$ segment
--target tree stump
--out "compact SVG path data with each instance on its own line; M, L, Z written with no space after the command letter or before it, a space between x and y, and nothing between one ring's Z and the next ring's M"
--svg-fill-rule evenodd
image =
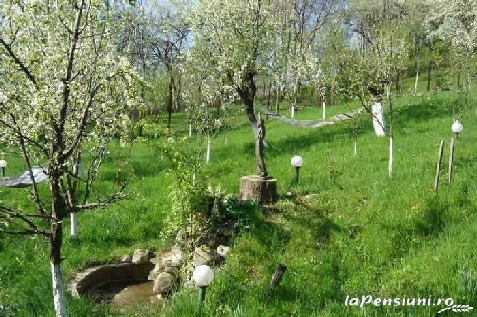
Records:
M277 190L276 188L277 180L273 178L269 177L263 177L256 175L250 175L248 176L242 176L240 183L240 196L241 200L255 200L262 204L266 204L273 203L277 201Z

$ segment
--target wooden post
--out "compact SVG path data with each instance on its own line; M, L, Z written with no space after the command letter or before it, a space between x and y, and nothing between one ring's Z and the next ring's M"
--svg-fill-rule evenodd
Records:
M453 169L453 165L454 147L454 142L455 140L452 136L450 143L450 151L449 158L448 179L450 185L452 183Z
M329 155L329 165L330 179L333 180L334 180L334 172L333 159L331 149L328 149Z
M438 188L439 180L439 176L442 159L444 143L444 140L441 140L440 143L438 156L437 167L434 184L434 191L437 192Z
M269 286L266 294L267 296L271 296L274 290L279 284L283 276L283 275L287 269L287 266L281 263L280 263L277 268L273 276Z

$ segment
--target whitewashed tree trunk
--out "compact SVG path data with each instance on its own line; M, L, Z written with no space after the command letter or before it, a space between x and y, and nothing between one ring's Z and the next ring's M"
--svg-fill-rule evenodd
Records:
M192 124L189 124L189 137L192 137Z
M71 237L77 237L77 225L78 223L77 218L77 214L76 212L72 212L71 214L70 212L70 233Z
M64 289L62 273L61 268L61 264L50 263L51 265L52 282L53 296L55 315L57 317L67 317L66 310L66 299Z
M393 167L393 139L391 136L389 139L389 158L388 171L388 175L390 179L392 177Z
M298 96L298 81L299 83L298 76L295 80L294 91L294 101L291 107L291 118L294 118L297 102Z
M211 138L209 134L207 137L207 141L206 158L206 163L208 164L210 161L211 142Z
M73 212L71 213L70 214L70 236L73 237L77 237L77 228L78 224L77 213ZM78 159L78 161L74 162L73 163L73 174L80 178L82 177L82 173L83 171L81 161L81 154L80 152ZM77 204L78 197L75 196L73 199L74 199L74 203ZM77 196L77 193L73 194ZM78 186L80 185L74 185L76 186L74 187Z
M323 97L322 106L322 120L325 120L326 116L326 103L324 98Z
M375 134L379 137L385 136L385 125L383 111L382 103L381 102L377 102L373 104L372 109L373 121L373 125L375 132Z
M419 77L419 70L416 71L415 81L414 90L414 94L418 93L417 92L417 89Z

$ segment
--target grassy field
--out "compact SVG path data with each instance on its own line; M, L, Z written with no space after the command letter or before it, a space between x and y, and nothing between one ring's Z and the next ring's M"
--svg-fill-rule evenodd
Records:
M396 98L395 133L395 164L392 180L387 177L388 139L374 136L370 118L362 122L358 140L357 155L353 155L352 121L314 129L302 129L271 120L267 122L266 162L270 174L278 180L279 194L291 192L293 197L281 199L273 208L261 209L250 215L248 225L234 241L231 254L226 264L216 270L216 278L208 289L207 301L198 306L196 291L183 291L174 295L164 308L140 306L133 312L119 313L104 305L68 297L69 315L74 317L139 316L281 316L434 316L443 306L347 306L344 299L369 295L386 298L452 298L455 304L467 304L477 309L477 250L473 244L477 239L477 192L475 153L477 149L477 119L472 105L461 118L465 130L456 141L454 181L450 186L447 181L448 146L451 136L452 102L463 102L449 91L415 96L404 95ZM134 169L135 178L128 190L131 198L105 209L79 215L79 240L72 241L65 235L63 252L65 277L69 278L76 270L98 262L110 261L137 248L160 250L167 247L159 238L164 219L171 207L167 189L173 177L167 173L167 163L155 149L143 143L136 143L130 148L113 147L102 172L99 191L113 191L119 163L128 160L123 170ZM0 316L53 316L47 244L42 239L0 235ZM255 173L253 135L243 115L233 120L232 129L218 134L212 143L211 163L203 169L209 183L228 192L238 193L240 176ZM274 295L268 298L263 294L278 263L285 263L289 267ZM2 189L0 199L28 208L27 189ZM433 190L438 146L441 139L446 141L439 193ZM10 176L26 169L16 153L4 148ZM299 185L292 185L293 171L289 160L294 155L301 155L304 159ZM307 108L296 113L296 119L321 119L320 108ZM328 115L348 111L349 105L329 107ZM187 127L175 116L174 128L185 133ZM332 152L334 173L330 175L328 152ZM472 312L461 315L468 316L477 315ZM440 315L451 316L452 311Z

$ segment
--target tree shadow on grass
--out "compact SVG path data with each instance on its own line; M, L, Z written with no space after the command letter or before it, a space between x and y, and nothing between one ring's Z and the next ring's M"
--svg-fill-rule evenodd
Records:
M316 144L330 143L340 136L351 134L351 129L347 125L339 123L334 124L336 125L317 128L308 128L306 133L301 133L298 135L289 135L286 137L280 136L278 140L274 135L275 134L280 135L280 130L273 130L268 132L268 146L265 150L265 155L271 157L276 157L282 155L287 152L291 153L308 149ZM242 151L246 153L254 153L255 142L247 142L243 144Z
M324 245L328 243L333 232L341 232L344 230L324 214L323 211L315 207L301 199L295 199L294 203L298 209L303 212L293 214L289 213L285 214L284 218L295 226L311 232L312 239L319 245Z
M291 236L290 232L286 230L281 226L276 223L270 221L262 220L256 220L253 224L253 235L257 242L261 245L269 248L271 252L282 252L291 240Z
M395 114L395 118L396 126L402 127L413 126L417 123L422 123L425 121L435 118L440 118L452 115L452 110L449 105L443 100L437 100L425 100L418 104L412 104L398 110Z

